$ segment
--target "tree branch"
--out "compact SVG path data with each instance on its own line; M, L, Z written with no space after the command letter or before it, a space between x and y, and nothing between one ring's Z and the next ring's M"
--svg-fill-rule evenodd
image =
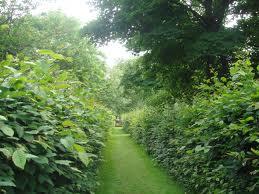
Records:
M172 6L177 5L181 7L182 7L188 11L191 12L192 15L199 21L200 21L203 27L206 27L206 22L204 18L197 12L191 8L192 7L187 4L182 3L179 1L175 1L173 2L168 2L169 6L174 7Z

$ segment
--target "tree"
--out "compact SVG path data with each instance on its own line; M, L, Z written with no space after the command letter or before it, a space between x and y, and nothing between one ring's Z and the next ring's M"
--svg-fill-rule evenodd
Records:
M39 16L35 16L27 15L18 19L10 26L8 34L0 37L0 45L2 58L5 58L7 52L11 54L18 54L21 58L24 56L33 58L37 58L38 54L38 50L45 50L51 54L51 51L65 56L68 60L59 61L60 67L64 70L71 70L76 71L77 76L80 81L86 84L89 91L88 94L96 94L95 90L99 90L104 83L105 71L104 63L99 59L101 54L97 50L89 41L89 39L80 35L80 25L78 21L73 18L68 17L60 12L49 12L51 13L46 13ZM3 35L5 34L3 30Z
M255 71L256 77L259 77L258 72L257 70L256 72L256 68L259 62L259 30L258 32L259 26L259 1L255 0L251 0L247 1L243 1L237 6L236 11L235 9L236 14L242 14L247 16L249 17L242 18L239 23L247 38L248 47L251 52L250 51L251 57L251 61Z
M30 11L34 9L38 4L41 1L37 0L1 0L0 3L0 59L4 60L7 54L9 54L16 55L17 53L17 44L21 41L27 41L19 38L21 37L12 36L11 34L14 27L19 20L30 13ZM27 35L30 32L26 32Z
M137 52L146 51L146 61L145 65L147 70L152 69L156 76L168 78L167 82L172 88L179 84L180 88L191 85L193 81L192 77L196 74L198 78L210 78L212 69L218 72L219 76L228 76L229 72L229 63L235 59L235 52L242 50L245 44L245 38L240 29L236 26L229 28L225 27L226 19L242 1L238 0L155 0L152 1L148 0L124 0L120 1L112 0L93 0L93 2L100 10L100 15L99 19L91 23L84 28L84 33L92 35L93 40L98 42L107 41L111 39L119 39L126 40L128 47ZM241 12L237 15L242 16Z
M28 13L29 13L29 11L36 7L36 6L39 1L40 0L22 0L24 1L18 0L1 0L0 3L0 25L6 24L10 24L12 23L17 19L23 16Z
M124 113L129 111L132 107L133 101L132 99L132 95L127 95L125 91L124 83L125 83L122 77L125 75L125 70L131 62L132 61L125 61L127 62L122 62L117 65L111 69L110 70L107 75L107 77L104 86L100 91L99 95L99 100L105 104L109 109L113 111L115 115L119 116Z

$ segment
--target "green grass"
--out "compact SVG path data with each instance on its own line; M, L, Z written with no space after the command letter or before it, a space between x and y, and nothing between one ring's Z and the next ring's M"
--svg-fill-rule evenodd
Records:
M140 146L135 144L132 139L119 128L115 128L111 131L107 145L104 151L104 157L105 161L100 170L100 186L96 194L184 194L182 188L172 181L170 177L161 169L155 166L155 163L149 158L145 152Z

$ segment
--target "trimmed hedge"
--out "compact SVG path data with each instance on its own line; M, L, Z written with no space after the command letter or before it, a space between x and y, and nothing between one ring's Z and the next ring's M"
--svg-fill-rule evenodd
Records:
M222 78L219 82L215 77L213 85L204 84L200 86L201 92L194 97L192 104L188 104L180 101L176 102L173 106L169 105L159 105L153 106L149 105L140 109L124 115L124 129L130 133L139 143L143 144L147 151L151 155L163 166L167 169L169 173L185 186L188 191L194 191L198 193L238 193L242 194L248 192L259 193L259 97L259 84L258 80L254 80L254 74L248 61L240 61L231 68L231 79L229 80Z

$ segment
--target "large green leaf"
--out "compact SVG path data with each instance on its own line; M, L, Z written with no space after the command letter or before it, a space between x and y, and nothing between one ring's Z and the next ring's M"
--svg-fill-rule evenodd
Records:
M73 137L69 136L67 136L67 137L60 140L61 143L65 148L70 149L73 145L75 141L74 141Z
M15 182L9 181L0 181L0 186L13 187L17 186L13 183Z
M63 55L59 54L56 53L51 50L40 50L37 52L43 55L47 55L53 58L53 59L60 60L65 60L65 57Z
M10 158L12 155L12 153L9 149L5 148L0 148L0 152L4 154L7 158Z
M10 137L13 137L14 135L14 130L8 126L4 124L0 124L0 130L6 135Z
M63 127L72 127L76 124L74 124L73 121L69 120L66 120L62 123Z
M14 181L9 178L11 177L0 177L0 189L2 185L2 187L16 187L15 183L13 182Z
M76 144L73 145L73 146L76 151L79 152L85 152L85 148L83 146Z
M26 164L26 153L21 149L17 149L13 154L12 159L13 163L18 167L22 169L24 169L24 168Z
M81 152L79 153L78 154L79 158L83 164L87 167L88 166L90 162L90 158L88 157L87 153L83 153Z
M17 133L19 138L23 137L24 133L24 128L22 126L16 125L15 127L16 133Z
M5 121L7 121L7 118L1 115L0 116L0 120Z
M55 163L58 164L64 165L67 166L71 166L69 165L73 162L72 161L66 160L55 160Z
M49 164L49 161L47 157L43 156L39 156L36 158L32 158L32 160L39 164Z

